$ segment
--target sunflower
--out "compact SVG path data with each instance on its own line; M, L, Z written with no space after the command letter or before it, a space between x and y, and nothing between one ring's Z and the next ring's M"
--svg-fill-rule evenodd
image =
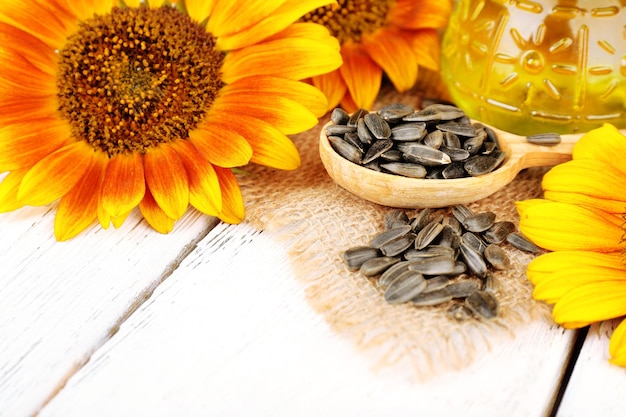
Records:
M340 43L343 65L337 70L312 77L311 82L326 94L330 110L339 104L350 113L358 108L371 109L380 89L384 72L398 91L403 92L414 86L418 78L418 66L435 71L439 70L440 41L438 31L446 26L452 9L452 1L445 0L338 0L337 4L327 5L305 15L302 20L321 23L327 27Z
M164 1L114 0L27 0L4 2L0 7L0 141L0 172L8 172L0 186L0 211L10 211L26 205L46 205L59 199L54 229L57 240L67 240L98 220L102 227L119 226L137 205L146 221L159 232L168 233L190 205L201 212L235 224L244 218L243 198L232 169L252 162L280 169L296 169L300 163L298 152L288 136L314 127L328 107L324 94L303 80L338 68L341 64L338 41L320 24L296 22L305 13L331 2L327 0L244 0L168 0Z
M592 323L626 316L626 193L626 161L623 157L626 153L626 137L610 124L586 133L575 146L572 160L552 168L543 178L544 199L535 199L518 202L517 207L520 217L520 230L538 245L550 251L531 261L527 269L527 276L534 285L533 297L554 305L552 313L555 321L567 328L580 328ZM611 362L626 367L626 320L622 320L612 336L609 347Z

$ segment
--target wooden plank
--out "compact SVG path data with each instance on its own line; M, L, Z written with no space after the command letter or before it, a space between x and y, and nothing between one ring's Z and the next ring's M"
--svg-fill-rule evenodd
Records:
M136 215L131 215L121 229L103 230L97 225L69 242L57 243L53 237L54 206L48 207L26 208L0 216L0 262L2 269L0 280L0 416L20 417L33 415L58 391L73 372L87 361L92 352L108 339L118 326L178 264L178 259L191 251L195 243L205 235L216 222L191 211L180 222L173 234L161 235L151 229Z
M626 397L624 393L626 389L626 369L608 363L609 356L609 339L619 321L615 320L591 326L584 343L569 382L558 410L557 417L586 416L601 416L606 417L626 415Z
M425 382L418 381L410 369L388 368L374 370L373 355L357 350L348 338L331 331L320 315L311 309L305 298L303 289L292 273L284 249L264 235L244 224L237 226L217 225L180 266L92 357L42 411L40 417L124 416L147 415L154 417L178 415L193 416L373 416L458 415L482 417L486 415L539 416L549 414L574 334L539 321L520 329L517 338L505 339L464 370L444 374Z

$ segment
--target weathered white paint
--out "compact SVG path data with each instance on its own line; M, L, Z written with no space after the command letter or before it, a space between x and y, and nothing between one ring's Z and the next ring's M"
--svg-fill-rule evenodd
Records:
M373 371L369 354L356 351L349 340L330 330L321 317L308 306L300 284L293 278L284 250L269 238L245 225L233 226L217 225L180 266L92 357L68 382L65 387L41 412L40 417L105 416L319 416L484 416L488 415L541 416L549 411L574 334L538 321L520 330L517 337L494 346L472 365L459 372L448 373L426 382L416 381L410 370L391 368Z
M611 321L596 325L591 325L570 380L563 397L557 417L590 416L626 416L626 369L609 363L609 338L619 321Z
M97 225L73 240L61 243L54 241L53 233L54 207L26 208L0 216L0 416L17 417L33 415L110 335L129 312L135 309L176 265L177 258L189 252L195 243L216 223L191 211L177 224L176 233L161 235L151 229L136 215L132 215L120 229L103 230Z

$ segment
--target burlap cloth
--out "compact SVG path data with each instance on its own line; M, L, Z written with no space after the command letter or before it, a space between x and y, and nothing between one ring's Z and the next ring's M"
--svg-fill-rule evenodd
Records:
M511 257L512 265L508 271L495 273L498 284L497 297L500 303L499 316L492 320L471 320L459 322L445 314L452 302L440 306L416 308L410 305L390 305L385 302L381 291L373 282L356 272L347 271L341 252L350 247L368 243L372 236L383 229L383 218L391 209L360 199L336 185L326 172L319 157L318 142L321 126L329 120L327 114L313 130L292 137L302 157L302 167L289 173L255 166L245 168L251 173L239 177L246 208L246 221L284 244L297 277L302 282L310 305L323 316L332 329L341 333L371 357L372 368L393 367L412 368L419 379L425 379L443 372L462 368L470 364L477 355L504 337L509 339L530 320L550 320L548 306L531 299L532 287L525 275L525 267L533 256L506 245L502 246ZM475 211L494 211L498 220L509 220L519 224L514 201L541 196L540 181L545 169L530 169L520 173L513 183L491 196L468 206ZM401 95L387 88L380 95L376 107L393 102L402 102L419 107L423 94L416 89ZM407 210L409 216L417 211Z

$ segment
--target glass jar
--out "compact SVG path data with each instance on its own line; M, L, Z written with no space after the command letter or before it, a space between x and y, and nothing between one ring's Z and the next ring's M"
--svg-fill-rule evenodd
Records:
M455 103L473 118L510 132L522 135L547 132L568 133L584 132L608 122L620 128L626 128L626 0L458 0L442 41L442 77Z

